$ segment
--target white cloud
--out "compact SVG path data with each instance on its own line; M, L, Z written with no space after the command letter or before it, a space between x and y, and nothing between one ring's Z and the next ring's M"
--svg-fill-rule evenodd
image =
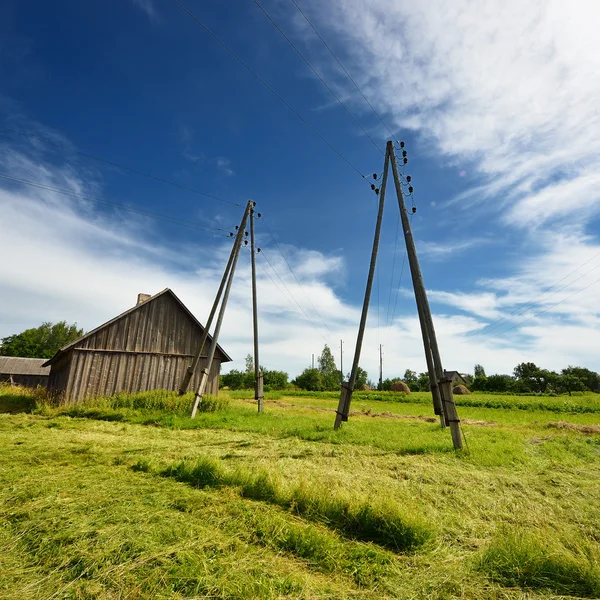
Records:
M596 107L600 91L600 55L596 50L596 24L600 17L600 5L592 0L534 0L524 3L519 0L471 2L467 0L419 2L389 2L385 0L342 0L326 3L314 2L309 12L340 54L366 95L390 123L416 130L450 159L473 162L475 170L498 190L512 193L512 206L506 222L538 226L560 216L563 221L570 205L582 210L569 213L566 220L581 222L600 209L600 194L594 169L600 149L600 116ZM316 54L333 66L332 58L320 53L315 39L310 40ZM367 112L365 104L354 90L354 98ZM342 83L337 69L331 67L331 74ZM345 88L353 90L346 80Z

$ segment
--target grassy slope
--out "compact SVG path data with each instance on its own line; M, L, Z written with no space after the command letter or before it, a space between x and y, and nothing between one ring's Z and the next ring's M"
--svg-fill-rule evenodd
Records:
M189 420L175 399L166 396L154 402L102 402L77 410L0 415L0 546L9 550L0 554L0 598L278 598L451 598L498 598L557 597L558 593L589 597L600 595L598 563L600 559L600 436L547 428L547 421L598 422L593 413L576 414L541 411L512 411L484 408L463 408L460 416L496 422L494 426L464 425L471 454L452 454L449 435L433 423L417 420L356 416L338 433L331 432L332 414L306 407L332 408L334 399L282 398L280 402L304 406L267 405L268 414L256 415L251 404L235 400L227 410ZM431 535L406 551L392 551L385 543L359 541L352 520L371 503L389 522L421 527ZM358 400L353 408L404 414L430 414L425 405ZM0 392L0 408L31 407L31 401ZM379 521L361 513L366 529ZM333 499L325 508L315 498ZM338 519L332 513L346 505Z

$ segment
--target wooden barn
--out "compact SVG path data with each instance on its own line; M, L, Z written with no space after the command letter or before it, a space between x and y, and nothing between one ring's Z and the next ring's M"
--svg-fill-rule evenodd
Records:
M43 366L47 359L43 358L28 358L0 356L0 382L34 388L40 385L46 387L49 377L50 371L49 367Z
M153 296L139 293L137 305L59 350L44 366L51 367L47 390L64 401L75 403L89 397L110 395L119 392L137 392L157 389L176 390L186 367L190 364L204 331L203 327L173 292L168 288ZM218 345L209 376L206 393L217 394L221 363L233 360ZM198 385L200 371L207 365L205 358L200 360L197 372L190 384L190 390ZM210 335L204 351L205 357L211 340Z

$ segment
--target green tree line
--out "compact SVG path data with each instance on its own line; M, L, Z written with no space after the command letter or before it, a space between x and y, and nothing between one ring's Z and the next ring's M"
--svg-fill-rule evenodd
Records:
M36 328L30 328L18 334L11 335L1 339L0 346L0 355L4 356L34 358L51 358L59 349L83 336L83 329L77 328L76 324L69 325L65 320L57 323L46 322Z

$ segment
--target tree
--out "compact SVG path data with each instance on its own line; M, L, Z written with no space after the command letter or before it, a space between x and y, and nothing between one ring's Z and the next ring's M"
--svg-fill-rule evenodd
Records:
M489 379L485 376L475 376L471 384L471 389L474 391L486 391L487 387L487 379Z
M318 368L321 378L321 384L324 390L337 390L340 386L341 375L335 364L335 360L331 351L327 344L324 347L322 352L318 359Z
M521 363L514 368L514 377L517 379L525 379L532 378L538 373L539 369L534 363L530 362L531 363Z
M47 322L36 328L32 328L2 339L0 347L0 355L31 358L50 358L62 347L80 338L83 334L83 329L78 329L76 324L68 325L66 321L62 321L55 324Z
M245 385L245 378L247 374L239 370L233 369L227 373L222 375L222 384L224 387L228 387L233 390L242 389Z
M486 375L484 367L480 364L476 364L474 367L474 378L481 377L486 377Z
M556 384L561 392L567 392L570 397L573 391L584 391L586 387L584 382L578 377L570 373L564 373L565 370L563 370L563 374L558 376L557 375Z
M416 372L409 369L406 369L404 376L404 382L410 386L411 383L417 383L417 376Z
M264 376L264 386L266 391L273 390L280 390L285 389L288 385L288 373L282 371L270 370L266 370L261 367L261 371L263 372Z
M245 360L246 368L246 372L249 373L254 373L254 360L251 354L247 354Z
M487 377L485 387L485 391L496 392L506 392L510 390L514 381L509 375L503 375L498 374Z
M368 379L368 374L365 370L358 366L357 370L357 374L354 389L360 389L363 385L367 385Z
M573 375L582 381L587 389L597 392L600 391L600 375L586 368L573 366L569 366L561 371L561 375Z
M323 388L322 384L321 375L319 369L314 369L306 369L295 379L295 384L302 389L312 391L321 391Z
M429 374L425 372L419 374L417 381L419 391L426 391L424 392L430 391L430 381Z

